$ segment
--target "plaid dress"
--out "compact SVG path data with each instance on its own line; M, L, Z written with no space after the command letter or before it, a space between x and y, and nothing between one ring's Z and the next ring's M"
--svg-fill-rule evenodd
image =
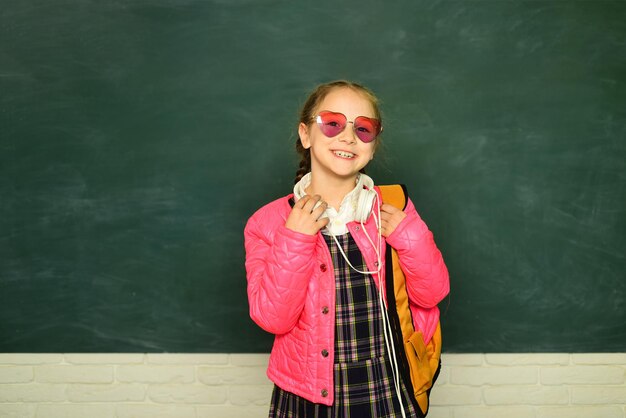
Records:
M392 370L385 346L382 317L378 299L378 291L371 275L358 273L350 268L337 248L337 244L331 236L324 235L332 256L336 280L336 314L334 373L334 401L332 406L317 404L275 386L272 396L269 417L310 418L334 418L401 417L400 408L394 387ZM349 233L336 237L353 266L362 271L367 270L359 249ZM401 381L401 389L406 417L418 417L415 406L409 399L404 385Z

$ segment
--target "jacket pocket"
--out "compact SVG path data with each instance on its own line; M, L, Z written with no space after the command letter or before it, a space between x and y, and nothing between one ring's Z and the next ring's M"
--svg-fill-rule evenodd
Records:
M411 380L414 390L416 396L426 391L431 388L435 370L432 370L429 359L429 351L423 341L422 333L418 331L412 334L408 341L405 342L405 351L409 365Z

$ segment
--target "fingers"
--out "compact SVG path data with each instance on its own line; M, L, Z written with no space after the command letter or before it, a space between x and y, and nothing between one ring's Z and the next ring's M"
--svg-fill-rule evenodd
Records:
M392 234L406 216L405 212L399 209L394 206L387 204L383 204L381 207L381 215L380 224L381 234L386 237Z
M309 196L309 198L305 204L304 203L303 209L307 212L311 213L317 208L319 208L319 205L321 201L321 196L317 195L313 195L315 196Z
M287 219L285 225L286 227L295 231L313 235L327 225L330 220L326 217L322 217L328 206L326 202L322 201L319 195L310 196L306 195L297 201Z
M301 209L303 209L305 205L311 198L311 196L307 195L306 195L301 198L294 204L294 208Z
M317 219L326 209L328 205L326 202L322 201L321 196L317 195L311 196L305 194L296 204L306 213L311 213Z
M381 217L380 230L383 236L388 236L388 232L390 229L394 229L396 228L392 228L392 226L389 221Z
M325 227L329 222L329 217L321 217L325 212L328 206L327 202L323 201L319 195L313 195L305 205L303 210L306 212L312 206L311 215L315 221L316 225L321 229Z
M318 223L321 229L327 226L330 220L328 217L325 217L317 219L316 223Z
M399 212L401 212L401 210L392 205L385 203L384 202L381 206L381 212L389 214L393 214Z

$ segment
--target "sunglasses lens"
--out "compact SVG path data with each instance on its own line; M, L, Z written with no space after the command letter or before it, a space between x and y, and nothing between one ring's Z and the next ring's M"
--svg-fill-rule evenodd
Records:
M356 118L354 122L354 127L356 135L358 136L360 140L366 143L372 142L377 137L380 132L380 123L377 119L361 116Z
M342 132L345 128L346 124L346 117L340 113L336 113L328 111L323 111L317 116L316 120L323 134L328 137L333 137L337 135Z

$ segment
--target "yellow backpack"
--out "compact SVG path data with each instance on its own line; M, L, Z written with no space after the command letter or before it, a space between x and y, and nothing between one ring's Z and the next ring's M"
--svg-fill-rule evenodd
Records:
M418 405L424 417L428 412L430 391L439 374L441 366L441 327L439 322L431 340L425 346L421 330L415 330L412 318L406 286L406 280L399 263L398 255L395 249L388 245L386 253L386 288L388 311L393 331L395 350L402 378L409 392L413 394L413 403ZM402 185L379 186L383 202L403 210L407 203L406 188Z

